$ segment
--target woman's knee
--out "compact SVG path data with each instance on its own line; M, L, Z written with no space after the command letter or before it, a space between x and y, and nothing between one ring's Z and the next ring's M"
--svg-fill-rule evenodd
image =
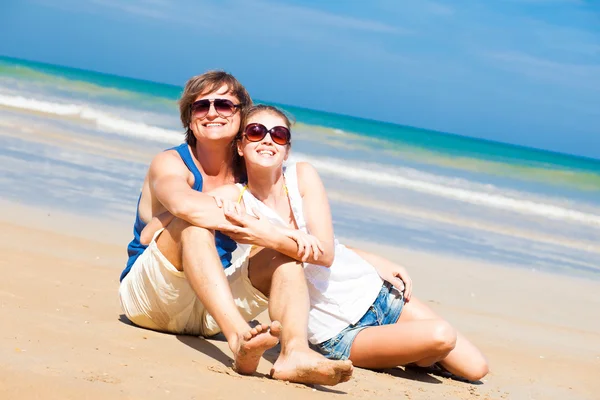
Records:
M464 371L463 377L468 380L474 382L479 381L489 373L489 366L486 360L482 358L483 359L471 363L466 371Z
M252 285L268 297L270 296L270 291L274 276L277 276L277 281L287 280L288 279L293 280L304 279L304 274L302 264L290 257L270 249L264 249L250 259L248 275Z
M193 225L186 221L181 219L176 218L169 225L167 229L176 231L180 232L181 238L182 243L189 242L204 242L214 244L215 237L214 236L214 232L211 230ZM173 227L171 226L173 223Z
M279 271L283 272L288 270L299 271L303 274L302 263L286 255L271 249L264 249L251 259L251 264L259 265L262 272L270 276L272 276L275 272Z
M434 346L440 353L448 353L453 350L456 344L457 338L457 333L455 329L447 322L443 320L437 320L434 325L431 334L432 334L431 338Z
M272 258L270 265L271 269L274 271L281 268L286 269L292 269L298 271L303 271L302 267L302 263L284 254L278 253Z

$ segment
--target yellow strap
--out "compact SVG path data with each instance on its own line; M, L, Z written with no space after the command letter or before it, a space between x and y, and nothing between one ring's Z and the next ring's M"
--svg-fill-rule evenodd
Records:
M249 186L245 185L240 192L237 202L238 204L242 202L241 201L243 197L244 192L247 190L248 187Z
M241 201L243 197L244 192L248 189L248 185L245 185L240 192L237 202L238 204L242 202ZM288 189L284 182L283 190L284 189L286 196L289 194L288 191Z

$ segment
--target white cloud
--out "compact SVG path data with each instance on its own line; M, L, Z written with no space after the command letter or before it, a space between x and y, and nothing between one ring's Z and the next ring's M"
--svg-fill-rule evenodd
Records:
M164 19L177 20L183 23L204 26L207 18L220 27L226 27L226 21L244 21L243 28L249 30L263 24L267 27L272 24L283 25L289 30L293 28L311 27L401 35L411 34L411 31L401 27L383 23L372 19L352 17L308 7L258 0L251 1L241 0L222 1L218 5L210 1L183 2L160 0L137 0L131 1L109 0L89 0L87 6L108 8L135 15L157 19ZM43 0L37 0L48 5L60 6L61 2L51 2ZM448 11L438 6L438 13ZM285 34L287 30L281 30L278 34ZM80 8L86 3L79 3Z
M411 32L398 26L389 25L378 21L335 14L311 8L277 3L257 2L247 3L244 1L237 4L251 4L251 8L266 16L266 19L274 18L283 18L292 23L300 25L319 25L330 28L335 28L349 30L355 30L378 33L401 34L410 34Z
M134 2L130 2L115 0L91 0L91 4L112 9L123 12L149 18L161 20L169 20L173 19L170 13L169 6L171 3L160 0L138 0Z
M421 6L423 7L424 11L432 14L445 16L449 16L455 14L455 10L451 7L449 5L432 1L420 0Z
M600 92L600 82L597 77L600 77L600 64L587 64L565 63L534 56L526 53L513 51L506 52L491 52L485 55L493 61L495 65L501 68L518 73L534 80L543 80L570 87L584 88L590 90Z

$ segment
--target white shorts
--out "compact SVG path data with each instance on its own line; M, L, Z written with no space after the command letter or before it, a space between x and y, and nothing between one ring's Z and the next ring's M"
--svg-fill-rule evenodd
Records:
M157 248L156 239L162 230L156 233L151 243L137 259L129 272L120 284L119 295L122 308L126 316L136 325L154 330L178 334L209 336L219 333L220 329L214 319L206 310L189 283L183 272L176 269ZM268 308L268 300L266 296L253 287L248 276L249 251L247 251L224 271L230 286L235 303L242 317L249 321Z

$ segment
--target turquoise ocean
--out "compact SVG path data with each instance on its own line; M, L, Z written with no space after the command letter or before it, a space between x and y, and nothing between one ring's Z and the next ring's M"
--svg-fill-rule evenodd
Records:
M600 279L600 161L415 128L283 105L295 118L291 161L309 161L317 167L325 183L331 202L337 236L496 262L511 266L596 279ZM181 143L184 137L176 103L182 91L181 87L8 58L0 56L0 189L3 199L35 206L47 206L79 213L133 222L138 195L149 161L157 152Z

